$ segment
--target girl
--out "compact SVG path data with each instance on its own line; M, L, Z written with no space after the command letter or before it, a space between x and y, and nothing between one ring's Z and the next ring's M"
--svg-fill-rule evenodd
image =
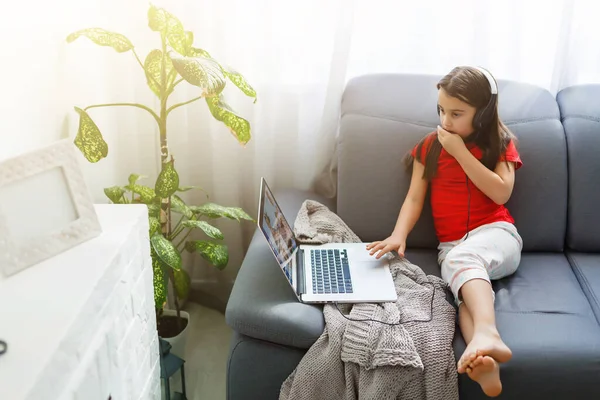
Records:
M459 325L467 346L457 365L458 373L467 373L470 378L479 383L487 396L498 396L502 390L498 363L508 362L512 355L511 351L501 339L495 324L494 295L490 280L503 278L515 272L520 262L522 241L514 225L514 220L504 204L509 200L513 189L515 170L523 166L515 145L516 138L499 119L497 105L497 88L495 79L484 69L472 67L456 67L438 82L438 110L441 126L421 140L408 157L407 167L412 165L412 176L409 190L400 212L394 231L387 239L368 244L367 249L378 258L391 251L397 251L400 256L404 256L407 237L420 216L428 187L431 184L431 203L437 237L440 242L438 261L441 267L442 277L450 286L459 309Z

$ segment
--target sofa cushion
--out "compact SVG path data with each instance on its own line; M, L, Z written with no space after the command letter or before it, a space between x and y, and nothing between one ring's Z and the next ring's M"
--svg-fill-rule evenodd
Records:
M405 253L406 259L412 263L418 266L428 275L433 275L441 278L441 270L437 260L438 254L438 250L426 249L412 249L408 248ZM448 287L446 294L446 299L450 304L455 305L454 296Z
M338 144L338 189L337 212L363 241L382 240L392 232L409 186L410 176L402 166L402 159L423 136L434 130L440 119L436 113L438 76L401 74L375 74L354 78L348 84L343 96ZM518 147L525 165L518 172L513 196L507 205L514 216L524 242L524 251L562 251L564 242L567 210L567 165L566 144L556 101L548 91L531 85L499 80L499 104L501 117L519 139ZM437 245L428 201L421 217L407 241L408 248L429 248L434 249Z
M238 273L226 310L226 321L229 326L241 334L266 341L299 348L309 348L323 332L324 326L322 307L300 303L290 287L260 230L257 229ZM310 198L331 207L331 201L313 193L296 190L279 190L272 188L278 203L285 217L292 226L303 201Z
M556 118L548 118L521 122L517 121L507 121L507 126L517 135L519 152L524 163L523 167L516 172L516 178L513 192L509 201L506 205L515 220L515 224L523 240L523 251L558 252L563 251L566 232L567 218L567 197L568 181L566 143L562 126Z
M600 251L600 207L600 186L598 182L600 174L600 163L599 159L600 149L600 85L578 85L560 91L557 96L568 145L569 165L569 198L567 240L567 247L577 251Z
M575 315L587 318L593 316L591 307L567 258L564 254L537 253L523 253L520 265L515 274L504 279L492 282L496 295L496 310L501 313L538 314L565 315Z
M234 332L232 336L227 371L227 400L240 399L246 400L251 399L278 399L281 387L283 383L298 365L307 350L275 344L259 340Z
M553 398L600 398L600 387L597 380L600 375L600 327L573 271L566 257L561 254L538 254L524 253L519 267L514 275L494 282L496 297L495 309L498 328L503 339L513 351L513 359L501 367L503 394L507 398L548 399ZM473 399L484 398L479 387L471 382L465 375L460 375L461 398ZM455 356L460 357L465 347L461 335L455 337Z
M421 138L434 129L436 123L437 83L440 77L425 75L374 74L354 78L348 83L343 95L338 146L338 181L337 212L354 232L365 241L381 240L392 232L409 185L410 173L405 170L402 162L403 158ZM407 242L409 247L436 248L437 242L428 201L421 216Z
M426 249L414 249L408 248L405 252L405 256L408 261L418 266L423 270L425 274L434 276L441 277L441 272L440 267L437 260L438 253L436 250Z
M599 323L600 323L600 254L580 253L569 252L567 255L570 263L576 276L578 279L584 293L587 297Z

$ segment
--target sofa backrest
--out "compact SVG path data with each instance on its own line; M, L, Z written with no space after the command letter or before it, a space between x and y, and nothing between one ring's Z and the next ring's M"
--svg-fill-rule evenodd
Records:
M436 84L441 76L403 74L373 74L354 78L348 84L343 95L338 143L338 183L337 212L365 242L384 239L392 232L409 186L410 174L403 168L402 159L422 137L434 130L439 121L436 110L437 100ZM557 104L553 96L546 90L527 84L499 80L499 115L518 138L518 147L525 166L518 171L513 195L507 206L515 218L526 251L559 251L563 250L567 220L567 154L565 137ZM428 195L422 216L409 237L407 246L417 248L435 248L438 244L435 236Z
M557 98L561 113L561 117L566 136L569 159L569 195L567 238L567 247L576 251L600 251L600 85L582 85L574 86L564 89L558 93Z

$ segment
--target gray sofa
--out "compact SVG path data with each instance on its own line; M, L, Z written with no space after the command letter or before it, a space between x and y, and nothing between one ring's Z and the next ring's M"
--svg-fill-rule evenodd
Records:
M504 399L600 400L600 85L575 86L562 90L555 98L547 91L531 85L499 80L500 116L518 138L524 166L517 173L515 188L508 206L524 241L524 250L519 270L512 276L495 282L497 322L502 337L513 350L513 359L501 367ZM308 198L322 202L338 213L365 242L385 238L392 230L409 185L410 175L403 169L402 158L421 137L432 131L438 122L436 111L438 76L385 74L358 77L349 82L343 96L339 140L338 194L336 199L326 199L313 193L289 189L275 191L288 221L292 224L302 202ZM231 400L252 399L277 399L280 386L322 332L324 325L321 307L297 303L261 233L256 231L235 283L226 311L226 321L234 331L227 370L227 398ZM441 275L436 260L437 250L430 209L427 205L407 243L406 257L429 274ZM460 399L484 399L480 387L461 374L459 383ZM457 358L462 354L465 344L458 330L453 344Z

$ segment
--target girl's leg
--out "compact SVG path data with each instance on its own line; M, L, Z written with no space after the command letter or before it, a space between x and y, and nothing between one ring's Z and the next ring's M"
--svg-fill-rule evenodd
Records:
M502 384L500 378L500 371L498 363L493 357L478 355L475 359L470 362L466 368L466 372L471 379L479 384L485 394L491 397L497 397L502 391ZM459 305L459 321L461 332L467 344L471 343L475 332L474 323L468 308L464 302Z
M509 361L512 356L512 352L501 339L496 327L493 297L489 282L481 279L475 279L467 281L461 288L460 291L464 303L468 309L469 315L473 323L472 330L472 337L468 344L466 349L458 364L458 372L464 373L471 362L475 360L478 355L491 357L498 362L502 363Z
M467 345L471 342L474 332L473 320L465 303L464 302L460 304L458 313L459 315L459 324L461 331L461 333Z
M495 322L494 297L490 279L498 279L513 273L519 265L522 241L513 225L505 223L496 223L483 226L471 232L467 240L440 245L440 259L442 266L442 276L450 285L459 305L464 301L468 315L463 311L464 316L461 318L459 310L459 320L463 334L468 347L458 363L458 371L463 374L471 362L479 355L492 357L499 362L507 362L513 354L500 338Z

